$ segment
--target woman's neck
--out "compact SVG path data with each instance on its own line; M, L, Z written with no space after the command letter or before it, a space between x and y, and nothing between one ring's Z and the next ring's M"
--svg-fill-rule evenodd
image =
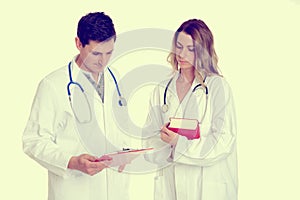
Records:
M189 82L187 83L192 83L194 79L195 75L194 72L194 68L188 68L184 69L180 69L180 78L179 76L180 81Z

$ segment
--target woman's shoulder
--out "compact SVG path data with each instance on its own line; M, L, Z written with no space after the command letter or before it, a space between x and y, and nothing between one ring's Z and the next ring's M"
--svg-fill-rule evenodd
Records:
M225 77L218 75L209 75L211 76L207 76L205 80L205 83L210 84L228 84L228 83Z
M228 82L225 77L218 75L211 75L206 78L205 83L207 84L208 88L215 89L219 88L223 88L225 90L229 90L230 92L230 86Z
M177 75L178 77L178 73L176 72L174 72L168 75L168 76L157 84L157 87L162 88L168 87L166 86L168 85L174 80Z

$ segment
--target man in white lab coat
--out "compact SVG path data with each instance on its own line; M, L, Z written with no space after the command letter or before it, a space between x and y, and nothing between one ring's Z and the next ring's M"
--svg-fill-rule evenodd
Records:
M23 151L48 170L48 200L97 200L128 199L128 176L113 168L107 168L107 158L98 159L104 154L120 149L128 144L125 137L113 122L112 106L119 106L116 100L112 98L116 87L112 76L106 66L114 49L116 35L113 22L110 17L102 12L94 12L82 17L78 23L77 36L75 40L79 55L75 56L69 64L55 71L44 78L40 83L36 93L27 125L23 135ZM122 171L124 166L120 166L118 170Z

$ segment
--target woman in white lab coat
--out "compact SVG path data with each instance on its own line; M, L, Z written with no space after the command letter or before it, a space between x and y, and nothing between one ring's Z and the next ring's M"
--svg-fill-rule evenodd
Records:
M78 37L76 37L76 45L80 53L67 65L46 76L40 83L36 93L27 125L23 135L23 144L24 152L48 170L48 200L74 200L78 199L93 200L105 200L128 199L128 176L108 167L104 162L96 160L102 155L122 148L127 143L125 137L112 120L113 118L112 106L118 106L118 99L112 97L116 92L116 87L113 79L106 66L114 47L115 37L114 27L110 18L103 13L89 13L82 18L78 25ZM94 87L88 79L88 75L98 83L104 76L104 89L101 96L96 91ZM72 81L78 83L84 89L84 93L79 89L79 85L75 84L67 85ZM70 104L67 87L70 91Z
M217 56L214 49L213 36L206 24L201 20L193 19L185 22L179 27L173 38L172 51L169 56L169 60L174 70L173 76L160 84L154 89L150 104L150 110L143 133L145 140L144 147L155 147L155 152L146 156L147 160L158 165L158 172L155 178L155 199L174 200L236 200L238 187L236 143L236 120L234 103L230 87L224 78L220 74L217 65ZM171 117L197 119L200 123L200 139L190 140L166 128Z

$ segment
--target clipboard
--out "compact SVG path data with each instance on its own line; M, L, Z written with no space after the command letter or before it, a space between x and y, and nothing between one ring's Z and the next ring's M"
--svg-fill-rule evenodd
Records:
M109 153L102 156L96 161L103 161L106 165L110 167L114 167L124 165L130 164L131 162L139 156L143 154L145 154L154 149L155 148L146 148L142 149L124 149L120 151ZM111 160L108 160L108 158L111 158Z

